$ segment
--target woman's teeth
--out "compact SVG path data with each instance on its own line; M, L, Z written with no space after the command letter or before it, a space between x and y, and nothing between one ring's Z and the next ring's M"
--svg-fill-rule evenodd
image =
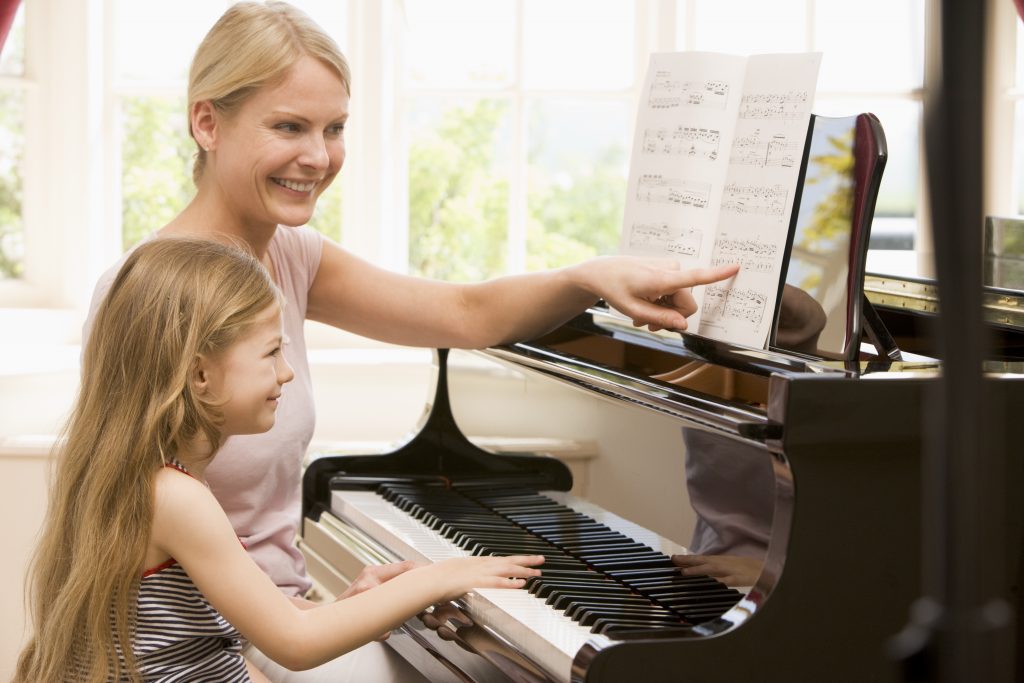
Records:
M310 192L316 185L316 181L299 182L283 179L273 178L272 180L276 183L291 190L301 192Z

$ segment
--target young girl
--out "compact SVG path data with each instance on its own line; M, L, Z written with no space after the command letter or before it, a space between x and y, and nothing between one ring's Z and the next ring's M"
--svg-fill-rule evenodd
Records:
M100 308L84 354L81 392L65 431L42 539L33 562L29 593L35 633L18 660L15 682L166 680L266 681L240 654L244 638L288 669L308 669L368 642L431 605L478 587L520 587L544 559L536 556L465 558L410 569L369 590L335 603L304 610L288 599L249 557L204 481L204 472L227 436L265 432L273 426L278 402L294 373L282 354L282 297L259 260L239 250L207 240L167 238L144 243L126 259Z

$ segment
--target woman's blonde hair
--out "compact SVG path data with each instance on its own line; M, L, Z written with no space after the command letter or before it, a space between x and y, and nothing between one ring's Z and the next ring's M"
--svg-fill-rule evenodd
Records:
M18 660L15 683L54 683L61 681L139 680L131 646L137 594L152 526L154 474L193 438L206 439L215 449L221 442L219 407L192 391L195 363L200 354L216 355L233 345L272 304L281 304L280 294L259 260L235 247L204 240L168 238L142 243L125 261L99 309L84 353L80 392L56 450L56 466L41 541L34 555L26 591L34 633Z
M311 56L335 71L349 94L351 77L348 63L335 42L321 27L300 10L285 2L273 1L265 4L254 2L240 2L229 8L209 31L195 53L189 73L188 112L198 102L209 100L218 111L229 115L261 87L279 82L291 67L304 56ZM205 167L206 153L200 145L193 168L193 180L198 183Z

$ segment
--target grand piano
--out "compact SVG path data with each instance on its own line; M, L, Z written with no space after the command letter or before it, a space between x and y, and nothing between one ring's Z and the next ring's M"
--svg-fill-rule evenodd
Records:
M313 574L354 577L365 564L410 559L435 561L464 554L538 552L548 557L541 576L521 591L478 590L406 623L387 641L433 681L707 681L901 681L901 672L887 650L921 592L921 468L926 416L941 365L907 319L935 315L888 279L864 276L864 259L877 188L885 158L884 135L872 115L840 119L812 117L801 175L802 197L792 217L785 278L771 338L765 349L747 348L685 333L640 331L600 304L539 339L471 353L530 377L598 397L624 411L642 411L714 441L763 454L775 477L775 500L763 569L754 585L732 589L709 577L683 577L669 560L680 544L572 493L573 475L559 459L528 453L493 453L465 437L452 413L447 349L435 352L434 397L416 434L393 453L368 455L324 455L311 461L303 477L303 545ZM1017 492L1024 479L1018 444L1024 443L1022 420L998 421L1008 496L1007 526L992 535L1010 549L1001 592L1020 606L1022 513ZM1022 326L996 324L1010 340L986 366L986 385L994 406L1024 406L1024 367L1019 356ZM849 142L846 177L806 183L818 170L813 150L815 139ZM814 228L822 206L838 206L847 231L822 237Z

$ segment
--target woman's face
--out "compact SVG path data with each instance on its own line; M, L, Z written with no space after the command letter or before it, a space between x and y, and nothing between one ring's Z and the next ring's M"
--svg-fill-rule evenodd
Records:
M311 219L318 196L327 188L339 171L345 159L344 126L347 119L349 98L342 82L334 72L315 58L305 56L295 64L280 84L264 87L246 100L234 114L220 119L211 159L215 181L231 212L247 225L303 225Z

